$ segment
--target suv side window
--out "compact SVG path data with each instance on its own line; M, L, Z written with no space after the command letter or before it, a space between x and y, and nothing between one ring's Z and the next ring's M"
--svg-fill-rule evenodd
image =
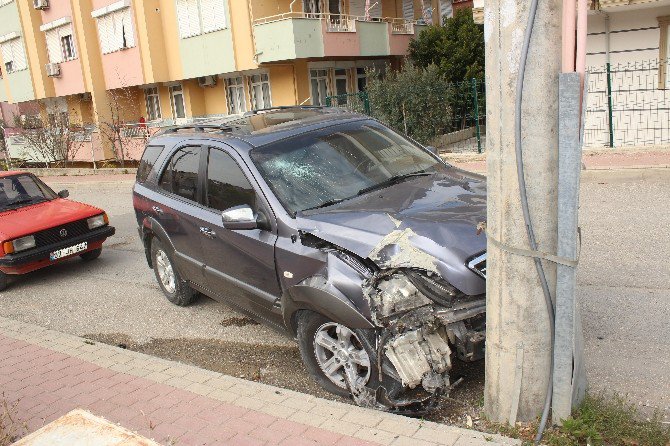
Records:
M159 185L162 189L192 201L197 201L198 179L198 173L199 169L201 148L197 146L181 148L174 153L163 173Z
M206 194L206 205L210 208L220 211L236 206L248 204L252 209L256 209L256 194L241 168L231 156L222 150L211 148L209 154L209 158L207 171Z
M165 146L146 146L140 162L138 167L136 179L137 183L142 183L146 181L154 165L161 153Z

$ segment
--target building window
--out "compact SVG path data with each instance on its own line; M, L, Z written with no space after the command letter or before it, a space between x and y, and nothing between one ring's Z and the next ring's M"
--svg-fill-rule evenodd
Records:
M444 21L448 18L453 17L453 11L452 0L439 0L440 24L444 24Z
M45 34L49 59L50 63L60 63L66 61L72 60L77 58L76 50L73 35L72 27L69 23L68 25L61 26L48 30Z
M225 4L226 0L177 0L177 15L180 38L186 38L220 30L226 28Z
M367 91L366 90L367 78L366 69L364 68L358 67L360 68L356 68L356 72L357 88L359 92Z
M349 91L348 79L347 72L349 70L342 68L337 68L334 70L335 86L335 94L339 96L340 95L346 95Z
M132 14L130 8L125 8L97 17L98 32L102 54L107 54L127 48L132 48L136 46L132 20Z
M183 90L181 85L169 86L170 97L172 109L173 117L176 119L181 119L185 118L185 110Z
M253 110L258 110L272 107L271 98L271 94L268 74L259 74L255 75L249 76L250 93L251 105Z
M414 19L414 0L403 0L403 18L406 20L413 21Z
M312 98L312 105L321 106L326 105L326 99L328 95L329 88L328 87L328 69L310 69L310 78Z
M63 57L64 61L72 60L76 58L76 51L74 45L73 37L72 34L61 37L61 45Z
M4 64L5 72L8 74L27 69L27 62L23 46L20 38L11 38L13 39L4 41L0 46Z
M432 5L431 0L422 0L422 16L423 20L426 24L431 25L433 24L433 9Z
M247 111L247 107L245 97L243 77L231 78L225 80L228 100L228 109L230 114L239 114Z
M145 90L147 116L149 121L161 120L162 116L161 114L160 99L158 89L158 87L152 87Z

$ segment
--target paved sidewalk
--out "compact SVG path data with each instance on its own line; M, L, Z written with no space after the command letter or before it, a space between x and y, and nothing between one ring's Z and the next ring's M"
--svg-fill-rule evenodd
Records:
M84 409L166 445L198 445L211 444L256 445L274 444L291 445L406 445L425 446L443 444L455 446L504 445L521 444L516 440L375 411L228 376L195 367L126 350L5 318L0 319L0 388L10 404L17 401L18 418L26 422L29 430L33 431L76 408Z
M585 171L662 168L670 168L670 150L664 149L637 150L619 149L584 149L582 159L582 166ZM486 154L468 153L445 153L441 156L448 162L462 169L479 173L486 173Z

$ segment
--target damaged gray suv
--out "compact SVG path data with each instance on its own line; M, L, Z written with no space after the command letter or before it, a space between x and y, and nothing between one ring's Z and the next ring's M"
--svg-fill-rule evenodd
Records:
M454 360L475 361L483 358L485 326L486 237L477 229L486 218L485 181L448 165L430 151L369 117L329 108L287 107L254 112L233 122L174 127L151 139L145 149L134 188L134 207L147 259L165 296L176 305L187 305L200 293L226 303L296 338L306 367L320 385L333 393L352 397L359 405L394 411L429 410L451 387L449 374Z

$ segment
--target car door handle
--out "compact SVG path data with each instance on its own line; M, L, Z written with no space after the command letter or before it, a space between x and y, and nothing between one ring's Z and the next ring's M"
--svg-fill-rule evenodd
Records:
M205 227L201 227L199 228L201 233L202 234L211 239L215 238L216 237L216 233L212 230L209 228Z
M163 214L164 212L161 208L157 206L153 206L152 209L155 213L159 214Z

